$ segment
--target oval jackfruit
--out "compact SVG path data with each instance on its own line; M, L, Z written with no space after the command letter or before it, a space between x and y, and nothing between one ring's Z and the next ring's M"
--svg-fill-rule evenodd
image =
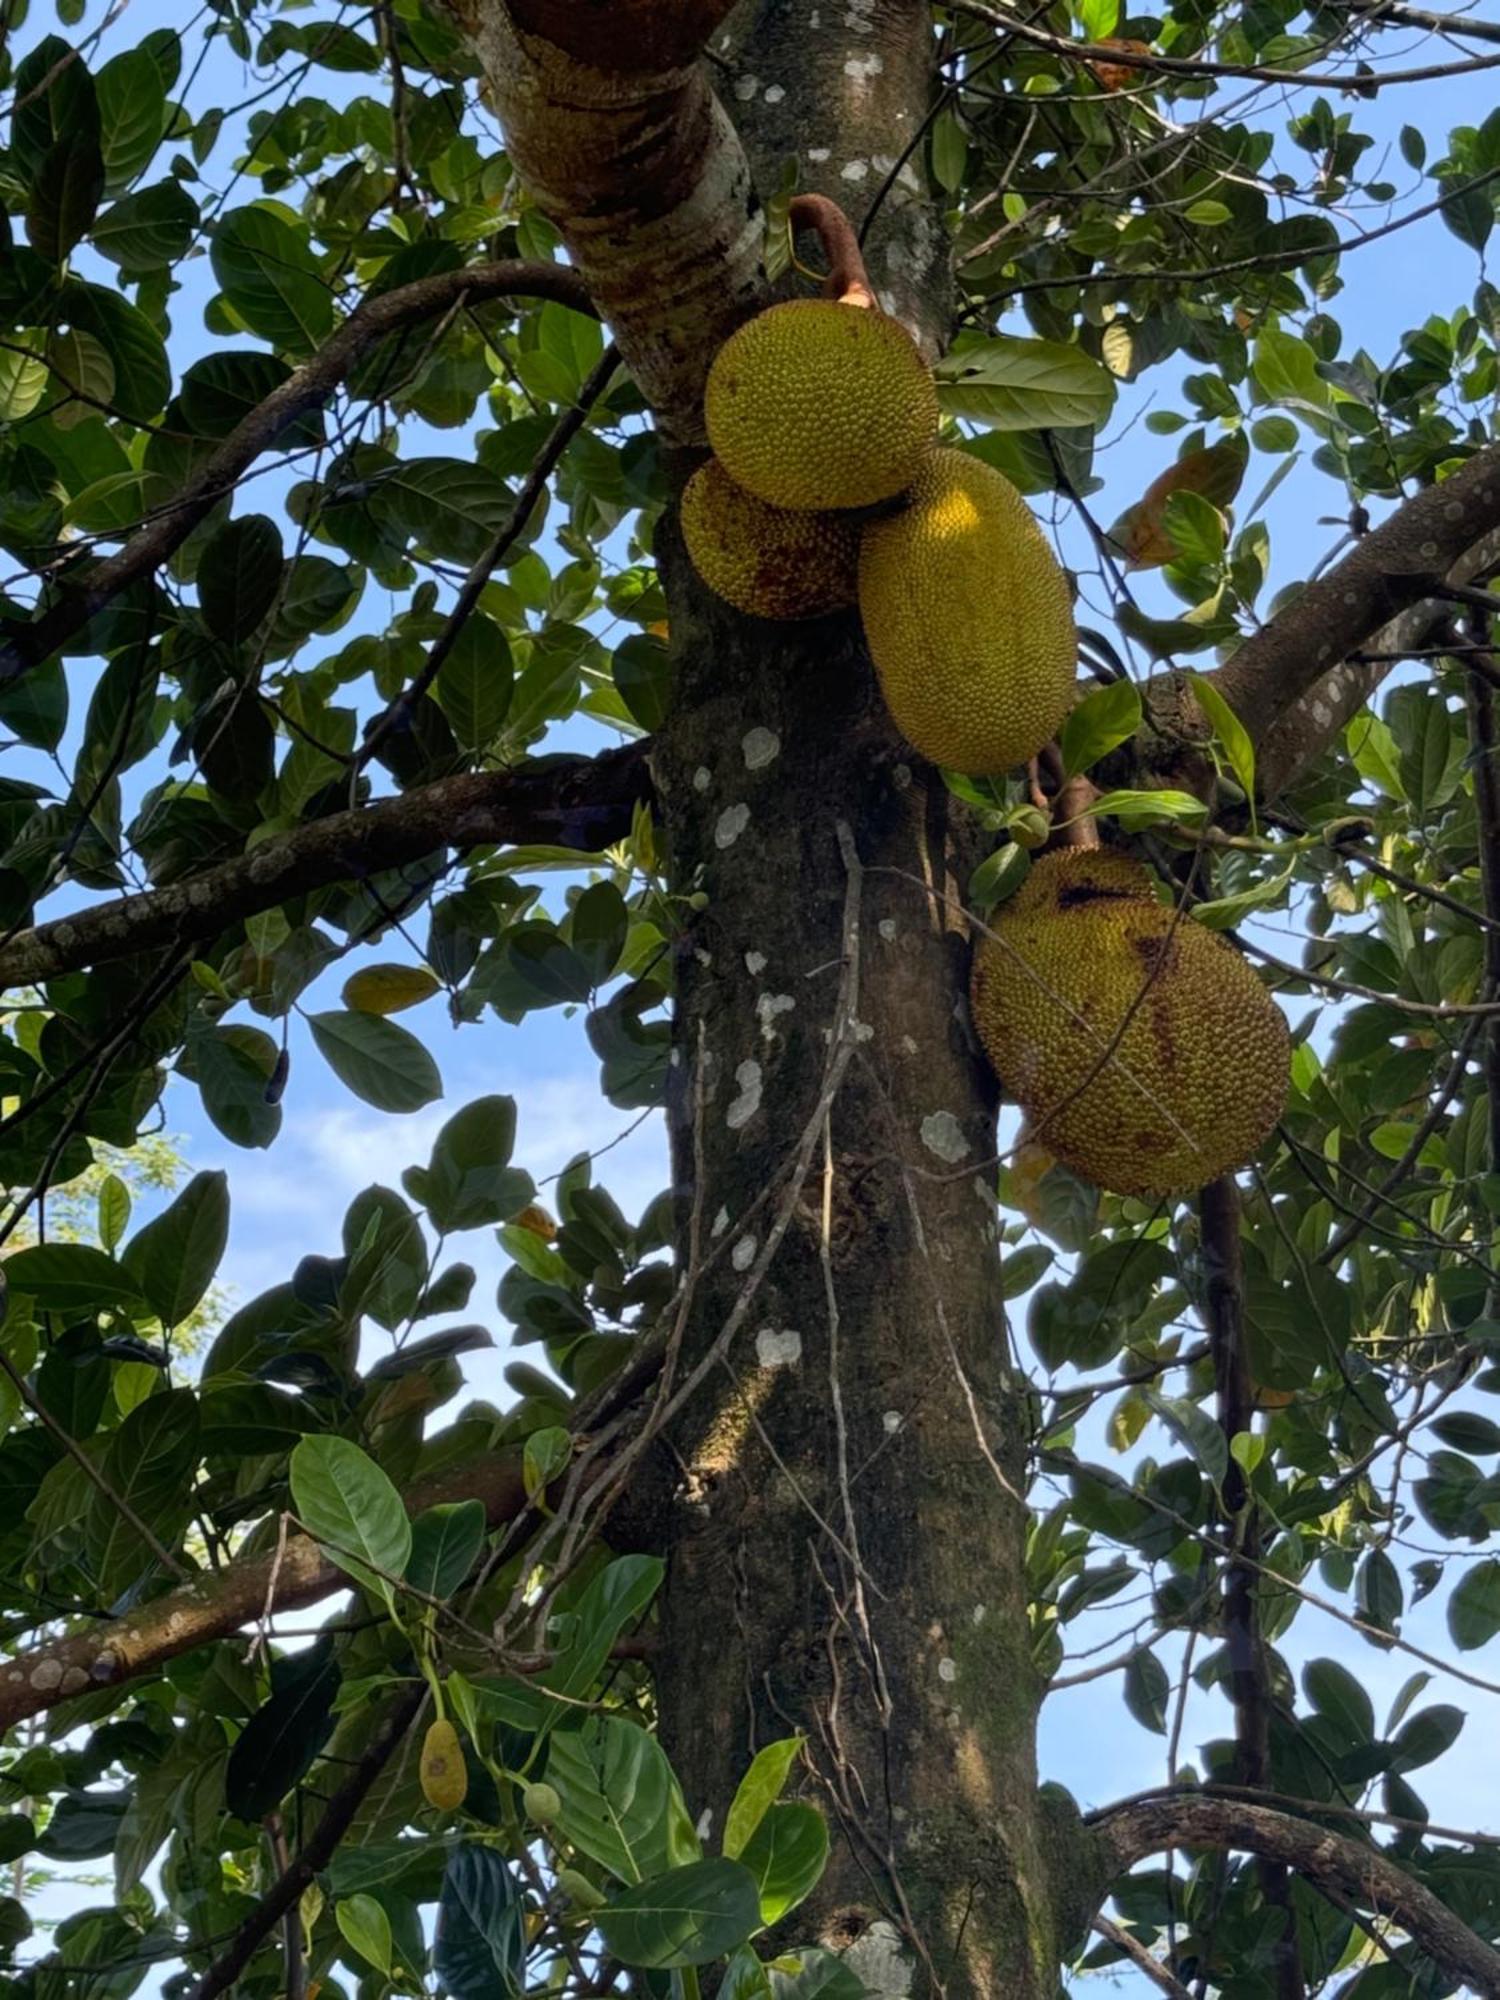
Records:
M861 542L858 595L866 639L892 719L915 748L933 762L974 775L998 774L1032 757L1055 735L1070 706L1076 663L1076 637L1067 580L1023 498L1003 475L967 453L941 448L929 456L903 512L866 525Z
M812 618L851 606L855 602L859 531L847 516L772 507L737 485L713 458L695 472L683 492L680 514L684 542L696 572L711 589L743 613L775 620Z
M997 911L975 951L970 1000L976 1028L1003 1087L1026 1111L1035 1139L1083 1177L1116 1193L1152 1198L1193 1190L1253 1157L1281 1114L1289 1084L1290 1037L1281 1010L1247 964L1226 941L1156 899L1148 870L1125 855L1066 847L1041 856L1017 894Z
M910 485L935 438L939 411L933 379L912 339L898 322L875 309L809 298L776 304L742 326L718 349L705 388L705 420L711 445L732 480L773 507L802 510L856 509L889 499Z
M467 1771L462 1745L453 1723L445 1717L432 1721L425 1735L419 1765L421 1788L428 1803L439 1810L452 1811L462 1805L467 1793Z

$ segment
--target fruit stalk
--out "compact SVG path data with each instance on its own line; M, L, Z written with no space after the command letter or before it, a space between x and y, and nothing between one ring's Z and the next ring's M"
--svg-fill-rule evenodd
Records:
M805 230L817 234L829 263L824 295L845 305L869 308L876 307L858 237L850 220L831 198L817 194L803 194L792 197L787 211L793 236Z

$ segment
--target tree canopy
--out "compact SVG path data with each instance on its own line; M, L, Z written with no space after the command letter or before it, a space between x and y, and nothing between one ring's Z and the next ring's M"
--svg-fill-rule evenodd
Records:
M919 0L380 0L368 9L220 2L167 26L92 0L0 4L0 1162L0 1616L4 1991L20 1996L657 1994L675 2000L1088 1992L1114 1969L1180 2000L1500 1994L1500 1841L1433 1818L1424 1775L1483 1746L1500 1689L1500 1276L1499 293L1485 272L1500 186L1499 26L1387 0L919 5ZM692 578L674 527L713 352L749 313L822 282L792 199L829 194L859 231L873 290L934 366L946 441L1008 476L1058 540L1077 589L1079 699L1041 764L998 779L931 770L891 733L852 616L792 629L732 615ZM968 941L1077 817L1148 862L1185 914L1241 948L1292 1024L1291 1096L1254 1165L1180 1202L1102 1194L1002 1117L963 1023ZM270 1290L226 1308L214 1285L235 1220L233 1175L197 1171L137 1219L117 1168L190 1097L233 1148L270 1149L315 1075L391 1121L375 1179ZM666 1113L673 1187L637 1214L610 1194L608 1153L552 1163L523 1092L455 1103L418 1159L399 1122L446 1097L436 1027L495 1040L550 1010L621 1128ZM1104 1678L1162 1754L1159 1791L1075 1804L1034 1767L1038 1708ZM26 1868L109 1857L115 1893L34 1939ZM1345 304L1371 266L1408 308L1399 345L1379 348ZM504 1402L466 1395L464 1356L506 1346ZM493 1300L464 1254L482 1239L508 1260ZM1430 297L1438 244L1463 253L1463 287ZM1365 1685L1372 1661L1409 1670L1390 1706Z

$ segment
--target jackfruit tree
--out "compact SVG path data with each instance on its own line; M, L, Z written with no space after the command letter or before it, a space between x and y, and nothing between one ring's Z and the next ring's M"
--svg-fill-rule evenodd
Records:
M1500 1520L1500 645L1499 296L1484 267L1500 189L1499 26L1397 0L1071 0L379 0L371 9L0 3L0 1007L0 1468L1 1992L38 2000L106 1996L1032 2000L1110 1992L1231 2000L1500 1995L1500 1831L1493 1818ZM192 1177L129 1204L101 1168L187 1130ZM613 1144L661 1133L663 1194L624 1193ZM546 1081L559 1061L598 1080L585 1150Z

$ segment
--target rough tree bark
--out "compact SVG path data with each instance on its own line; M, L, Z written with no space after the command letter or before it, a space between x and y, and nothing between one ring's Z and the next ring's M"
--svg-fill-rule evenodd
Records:
M809 1739L802 1788L830 1817L834 1857L817 1897L794 1918L788 1940L833 1945L875 1991L1052 2000L1063 1941L1052 1857L1062 1844L1037 1786L1034 1743L1040 1688L1029 1658L1024 1581L1024 1397L1007 1352L993 1204L994 1089L971 1044L964 1001L969 950L959 903L979 850L937 775L904 750L882 712L854 618L779 628L736 617L707 595L664 535L662 557L678 671L675 708L652 759L677 890L709 899L680 946L671 1128L683 1265L698 1245L723 1251L699 1285L685 1362L706 1353L743 1284L784 1186L788 1153L816 1110L835 1038L852 1032L857 1047L748 1329L673 1428L671 1490L653 1525L669 1559L658 1682L662 1731L693 1806L720 1828L736 1782L758 1746L798 1730ZM808 10L768 0L740 10L714 48L744 145L763 188L795 150L805 186L833 194L858 218L921 123L930 90L930 20L922 0ZM912 174L893 179L867 243L872 277L884 299L934 351L948 315L940 232ZM850 930L844 826L862 869Z

